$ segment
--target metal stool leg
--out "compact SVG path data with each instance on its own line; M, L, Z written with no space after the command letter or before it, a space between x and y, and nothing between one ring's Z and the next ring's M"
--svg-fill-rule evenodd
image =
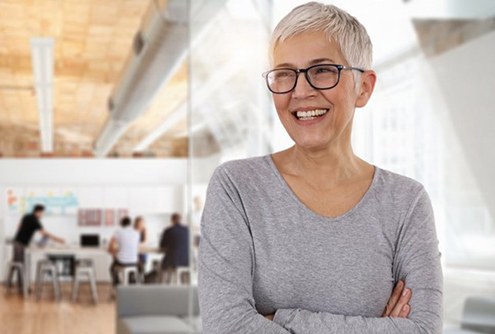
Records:
M79 275L76 268L76 271L73 284L72 291L72 301L75 302L76 302L78 294L79 284Z
M14 270L14 269L10 264L6 273L5 282L5 283L8 290L9 292L12 286L12 281Z
M35 289L36 300L39 301L41 298L42 287L43 281L42 283L43 278L42 267L42 263L38 263L37 266L36 270Z
M27 298L27 286L25 277L25 269L23 265L18 268L17 269L18 275L17 277L18 281L18 285L20 285L20 289L22 289L23 297L26 298Z
M89 278L90 279L90 283L92 294L93 300L96 305L98 302L98 296L97 292L96 279L94 270L92 270Z
M61 300L61 295L60 286L58 278L58 275L55 268L52 268L51 273L52 283L56 300L59 301Z

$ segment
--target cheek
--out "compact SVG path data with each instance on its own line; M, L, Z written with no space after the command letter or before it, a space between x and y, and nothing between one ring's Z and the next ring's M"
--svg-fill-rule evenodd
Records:
M288 112L289 100L290 100L289 97L288 97L284 95L273 95L273 99L274 105L279 116L281 116Z
M289 101L286 96L274 94L273 97L273 105L274 103L276 110L277 108L277 112L281 112L288 107L288 101Z

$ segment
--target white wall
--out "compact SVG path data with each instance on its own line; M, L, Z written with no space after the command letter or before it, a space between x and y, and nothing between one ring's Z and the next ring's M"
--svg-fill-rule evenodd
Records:
M185 185L186 179L187 159L182 159L0 159L0 184L45 185L52 185L56 184L63 185Z

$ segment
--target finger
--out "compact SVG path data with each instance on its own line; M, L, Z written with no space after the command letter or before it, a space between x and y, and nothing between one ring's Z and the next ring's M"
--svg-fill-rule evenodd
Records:
M401 279L396 285L389 300L383 313L384 318L385 317L389 316L392 311L397 303L403 291L404 287L404 283Z
M411 290L407 288L405 288L400 298L392 311L390 315L392 317L398 317L403 307L408 304L411 298Z
M406 304L401 310L399 313L398 317L401 318L407 318L409 314L410 310L410 305L408 304Z

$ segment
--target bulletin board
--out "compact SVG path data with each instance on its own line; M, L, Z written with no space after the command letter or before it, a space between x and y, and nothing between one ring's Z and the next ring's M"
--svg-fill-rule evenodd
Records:
M5 191L6 206L8 215L18 215L30 212L36 204L41 204L45 206L46 213L56 215L75 214L79 205L79 199L75 191L69 188L38 189L32 188L25 188L20 187L16 188L7 188Z

